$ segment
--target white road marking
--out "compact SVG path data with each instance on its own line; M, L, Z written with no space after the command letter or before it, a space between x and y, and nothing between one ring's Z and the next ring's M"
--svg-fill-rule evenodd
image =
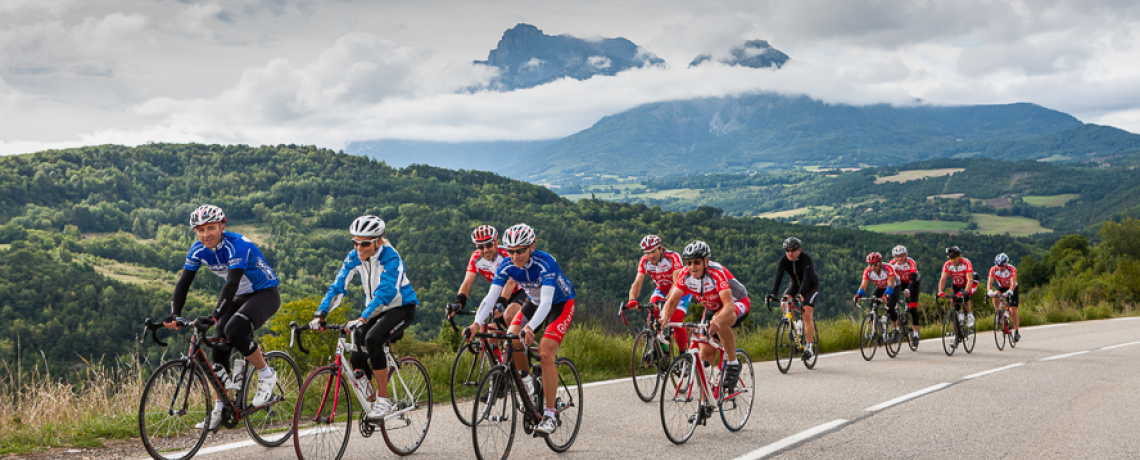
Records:
M1017 363L1009 365L969 375L962 378L963 380L967 380L976 378L991 374L1024 365L1024 363Z
M839 419L809 429L738 457L734 460L753 460L760 459L822 433L835 429L850 422L847 420Z
M1110 319L1113 321L1119 321L1136 320L1140 320L1140 316L1135 316L1133 317L1128 317L1116 318Z
M1035 329L1040 329L1067 326L1071 323L1057 323L1055 324L1051 324L1036 326L1024 327L1020 329L1030 330Z
M949 383L941 383L936 385L901 396L877 405L866 408L865 411L870 412L877 412L890 407L909 400L914 399L929 393L940 390L952 384Z
M1059 355L1049 357L1040 359L1039 361L1044 361L1060 359L1073 356L1089 353L1089 351L1080 351L1076 352Z
M853 351L846 351L844 352L840 352L824 354L819 355L819 357L831 357L844 355L856 353Z
M203 448L198 451L195 455L204 455L247 447L252 447L258 445L255 441L250 440L236 442ZM319 427L317 428L312 428L299 431L299 436L307 436L321 432L334 431L338 428L330 427ZM172 456L181 456L185 455L186 451L183 452L170 455ZM142 458L150 458L149 456Z
M1127 343L1115 345L1109 346L1107 346L1099 349L1102 350L1106 350L1123 347L1133 345L1140 344L1140 342L1131 342Z

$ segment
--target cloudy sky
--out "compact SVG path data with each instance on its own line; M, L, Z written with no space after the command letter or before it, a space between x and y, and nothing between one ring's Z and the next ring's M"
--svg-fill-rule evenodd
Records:
M983 104L1030 102L1069 113L1085 122L1108 125L1140 133L1140 2L1108 0L1037 0L1033 1L935 0L883 1L855 0L712 1L670 0L483 1L251 0L0 0L0 155L101 143L189 142L263 144L298 143L340 149L350 141L386 138L456 141L559 138L586 128L604 116L653 101L771 91L804 94L832 103ZM472 64L493 49L504 31L523 21L553 35L568 34L580 37L625 37L666 60L669 65L583 81L562 81L515 92L460 92L493 76L489 69ZM708 66L685 68L698 53L721 55L747 39L765 39L793 59L780 71Z

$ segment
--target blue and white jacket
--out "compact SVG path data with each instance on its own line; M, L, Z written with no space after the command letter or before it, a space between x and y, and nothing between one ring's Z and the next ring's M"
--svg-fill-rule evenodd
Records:
M217 247L213 250L208 249L200 242L195 242L190 249L183 267L189 271L198 271L203 265L216 275L225 279L230 269L243 269L244 273L235 295L242 295L279 285L279 280L261 252L251 240L241 234L226 231Z
M483 324L501 293L509 278L525 290L530 301L538 306L533 317L527 323L534 331L544 321L553 304L565 302L575 298L576 292L571 282L562 272L554 257L542 251L534 250L531 255L530 260L524 269L516 267L510 258L505 258L495 270L495 275L488 293L476 314L475 323Z
M345 288L355 274L359 274L365 294L365 307L360 316L369 319L390 309L408 304L418 303L415 292L406 274L404 263L395 249L385 243L371 258L361 261L355 248L351 250L342 265L334 281L330 286L318 309L323 314L339 306L346 292Z

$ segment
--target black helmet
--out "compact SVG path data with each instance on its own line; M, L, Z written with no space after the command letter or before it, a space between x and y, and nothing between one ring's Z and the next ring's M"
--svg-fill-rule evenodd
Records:
M701 258L706 258L711 257L711 249L704 241L696 240L685 247L681 256L683 260L687 260Z
M949 258L959 257L963 254L958 246L952 246L945 249L946 253Z
M785 250L790 249L796 249L801 247L801 242L798 238L794 237L789 237L783 241L783 247Z

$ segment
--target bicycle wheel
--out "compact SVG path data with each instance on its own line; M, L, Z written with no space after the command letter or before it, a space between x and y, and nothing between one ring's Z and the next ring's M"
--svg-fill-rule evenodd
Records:
M819 356L820 350L819 342L820 340L817 323L813 321L813 338L812 340L813 352L812 356L804 361L806 368L810 370L814 368Z
M790 324L786 319L781 319L776 332L774 348L776 356L776 363L780 372L786 374L790 368L794 355L797 350L795 343L795 338L792 336Z
M296 402L302 385L299 367L287 353L280 351L272 351L264 354L267 365L277 373L277 381L269 404L247 415L244 421L250 436L258 443L267 447L278 447L292 436L292 425ZM258 373L248 365L243 381L241 394L245 395L245 407L251 407L257 389Z
M138 416L140 436L146 450L154 459L189 459L202 447L209 430L195 430L195 423L204 422L208 426L212 408L212 399L201 371L185 361L170 361L160 366L149 378L141 396Z
M751 361L745 350L737 348L736 352L737 358L741 365L740 377L733 391L719 391L718 404L722 420L728 430L735 432L743 428L750 416L755 393L755 380Z
M901 328L890 326L890 329L884 333L884 348L890 358L895 358L901 350L902 345L901 341L903 336Z
M956 350L957 342L957 336L955 332L955 324L956 318L954 318L955 313L950 311L945 314L942 326L942 345L947 356L952 356Z
M860 343L860 349L862 356L866 361L870 361L876 352L878 344L876 334L876 319L874 313L869 313L864 316L860 326L860 333L859 337Z
M573 362L569 358L561 357L555 361L558 373L558 381L555 399L555 408L557 412L557 429L548 435L544 439L549 448L556 452L565 452L574 442L579 431L583 407L583 391L579 373Z
M452 407L459 421L465 425L470 426L471 407L466 404L462 404L460 399L473 392L479 380L494 363L489 362L488 354L482 351L482 342L472 342L462 346L457 353L451 369L449 387Z
M1007 317L1005 320L1005 328L1010 331L1007 335L1007 340L1011 348L1016 348L1017 344L1017 341L1013 340L1013 335L1015 331L1014 330L1009 323L1009 319Z
M644 330L635 337L630 360L630 366L633 384L638 397L645 402L651 402L658 390L661 370L658 366L658 359L661 353L657 340L649 330Z
M480 379L473 405L472 420L472 433L476 459L505 459L509 453L515 436L519 403L517 397L515 385L510 381L510 371L505 367L501 365L494 367Z
M914 330L912 327L917 326L917 322L913 325L909 324L910 319L909 316L909 311L903 315L903 319L901 328L904 332L904 338L906 338L907 345L913 352L918 350L918 344L916 341L912 341L910 337Z
M1004 349L1006 339L1006 335L1004 331L1003 316L1001 310L998 310L995 314L993 331L996 345L999 351Z
M967 353L972 353L976 340L976 321L974 325L967 326L963 325L965 333L962 343L964 348Z
M667 385L661 389L660 400L661 404L660 409L662 424L667 438L675 444L682 444L688 440L694 432L700 409L701 395L703 391L701 387L701 381L694 368L692 355L686 354L680 356L674 360L670 367L670 373L679 372L682 377L677 380L677 385Z
M433 394L427 369L420 361L413 357L404 357L399 360L394 372L390 371L388 382L388 393L392 406L392 411L381 425L384 439L390 450L401 456L415 452L424 440L430 426L433 402Z
M352 409L353 395L349 390L348 383L342 376L338 378L339 369L334 366L326 366L313 371L302 385L296 405L292 431L295 449L298 459L341 459L347 446L352 427Z

